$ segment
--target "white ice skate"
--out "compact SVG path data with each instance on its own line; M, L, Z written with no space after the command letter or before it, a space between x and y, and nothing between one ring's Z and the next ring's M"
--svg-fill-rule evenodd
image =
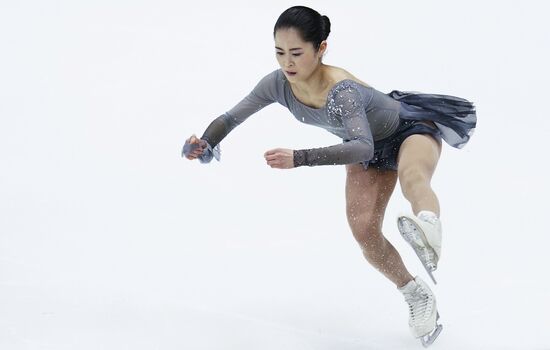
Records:
M423 346L427 347L433 343L442 331L443 326L438 323L439 315L437 309L435 297L426 283L417 276L407 284L398 289L404 296L409 308L409 327L411 332L415 337L420 339Z
M435 285L437 283L433 276L432 272L436 270L439 259L441 255L441 251L442 229L440 220L434 213L427 211L421 211L418 216L403 214L398 216L397 222L399 231L403 237L411 246L419 258L430 277Z

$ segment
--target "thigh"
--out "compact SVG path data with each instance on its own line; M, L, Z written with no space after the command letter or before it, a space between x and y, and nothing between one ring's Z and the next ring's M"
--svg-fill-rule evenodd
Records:
M381 170L371 167L365 170L363 166L359 164L346 165L347 176L346 177L346 211L350 225L357 224L362 225L367 225L372 228L381 229L384 213L397 181L397 172L393 170Z
M414 134L407 137L400 146L397 158L398 168L398 173L400 181L405 177L411 174L426 176L430 180L434 172L440 156L442 146L441 141L428 134Z

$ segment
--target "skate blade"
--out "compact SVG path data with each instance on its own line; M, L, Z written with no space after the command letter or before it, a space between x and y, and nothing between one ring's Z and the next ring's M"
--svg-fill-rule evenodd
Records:
M433 344L433 343L437 338L441 332L443 328L442 324L437 324L435 329L429 334L422 337L421 336L421 341L422 345L426 348Z
M437 282L434 277L432 273L432 271L431 271L424 265L423 265L432 281L433 281L434 285L438 284L437 283Z
M434 284L438 284L434 277L432 273L438 267L429 267L426 263L422 258L420 254L420 249L425 248L429 246L423 232L419 229L415 223L407 218L402 216L398 218L398 228L402 236L413 249ZM415 228L418 233L414 238L407 234L410 230L411 227Z

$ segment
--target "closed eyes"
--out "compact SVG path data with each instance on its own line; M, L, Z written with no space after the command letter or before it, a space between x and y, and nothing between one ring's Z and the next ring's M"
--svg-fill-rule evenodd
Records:
M299 54L292 54L292 56L297 57L303 54L301 53L297 53ZM284 55L284 53L278 52L277 51L277 55Z

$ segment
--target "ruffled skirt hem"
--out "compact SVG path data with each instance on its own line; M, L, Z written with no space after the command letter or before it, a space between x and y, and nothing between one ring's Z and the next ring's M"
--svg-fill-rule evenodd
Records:
M462 148L469 140L473 134L477 123L477 118L474 103L462 98L448 95L432 94L394 90L388 94L391 98L401 102L400 118L407 120L428 120L434 122L440 131L442 139L451 146L457 148Z

